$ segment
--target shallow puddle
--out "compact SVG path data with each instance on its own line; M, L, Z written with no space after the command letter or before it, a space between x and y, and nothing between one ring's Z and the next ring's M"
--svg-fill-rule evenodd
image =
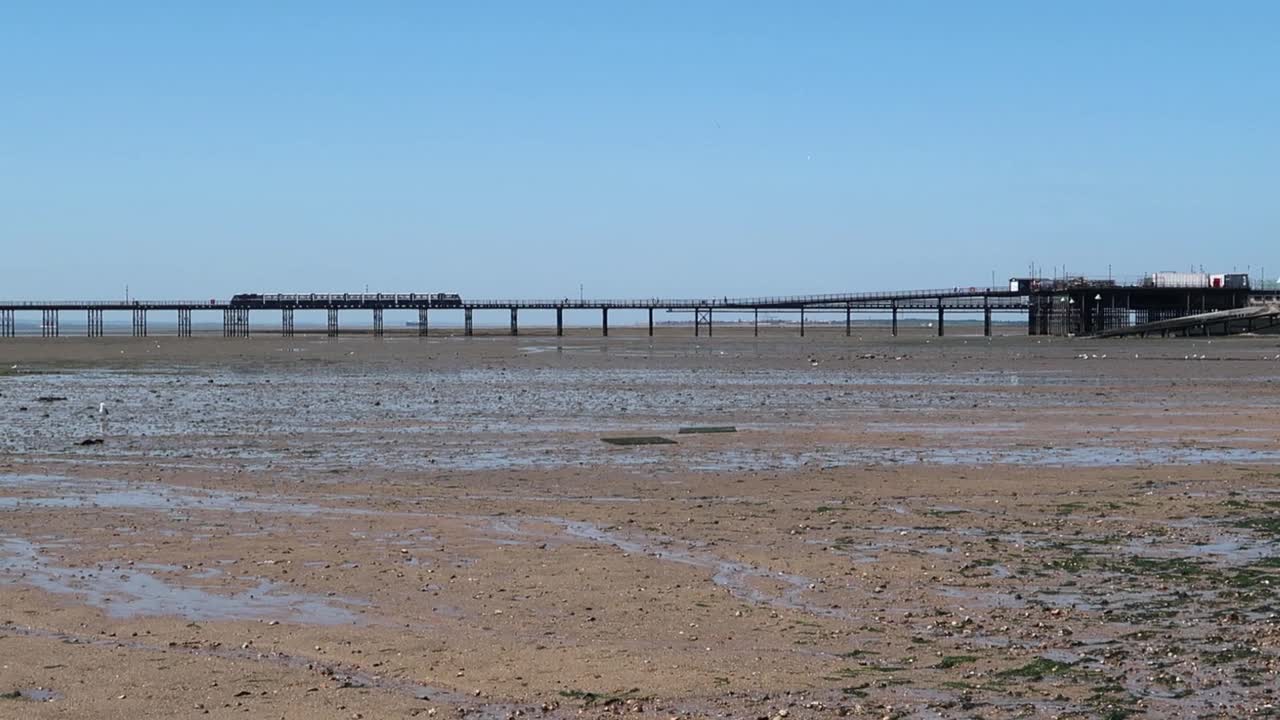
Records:
M21 688L16 690L0 693L0 703L8 701L51 702L63 698L62 694L50 689L44 688ZM4 705L0 705L1 711Z
M182 585L159 578L143 568L127 567L112 570L60 567L43 555L37 546L21 538L0 535L0 580L9 583L23 583L58 595L73 595L82 602L104 610L112 617L130 617L152 615L173 615L192 620L241 620L268 619L320 625L354 624L362 622L361 615L349 608L367 604L353 599L320 597L288 591L269 581L259 579L251 589L226 595L214 593L199 587ZM209 577L208 570L200 570L193 577Z

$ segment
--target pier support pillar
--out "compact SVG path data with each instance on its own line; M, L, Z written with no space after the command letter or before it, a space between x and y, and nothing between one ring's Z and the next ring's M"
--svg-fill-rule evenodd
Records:
M192 337L192 310L189 308L179 308L177 312L177 328L179 337Z
M145 337L147 334L147 310L135 307L132 311L132 333L134 337Z
M942 297L938 299L937 316L937 336L940 337L944 336L944 314L945 314Z
M518 335L518 310L514 307L510 309L510 333L513 337Z
M608 337L608 307L602 309L602 335Z
M15 336L15 315L13 310L9 309L0 310L0 338L10 338Z
M891 302L891 335L895 338L898 334L898 309L896 300Z
M42 324L41 322L42 337L57 337L59 334L59 311L55 309L46 309L42 311Z
M379 307L375 307L373 310L373 332L375 337L382 337L384 333L384 327L383 308Z
M87 310L87 337L100 337L103 333L103 310L91 308Z
M464 310L464 336L469 337L473 336L473 309L467 306Z
M988 300L984 302L984 337L992 337L992 311Z
M557 337L563 336L563 307L556 307L556 333Z
M852 328L851 319L851 305L847 304L846 305L845 331L846 337L850 337Z
M427 337L429 331L428 316L430 311L426 308L419 308L418 315L418 337Z
M653 338L654 332L654 325L653 316L654 310L651 306L648 310L648 335Z
M759 312L758 308L753 308L753 336L758 338L758 320Z
M703 309L699 308L695 308L694 312L695 320L695 337L699 336L702 325L706 326L709 338L712 334L712 308Z
M228 308L224 310L224 320L223 325L224 337L248 337L249 333L249 312L248 308ZM145 326L143 331L145 335Z
M803 337L805 336L806 321L805 320L805 308L802 306L800 309L800 336Z
M327 337L339 337L339 323L338 308L327 308Z
M294 334L294 308L290 307L282 308L281 327L281 333L283 337L292 337Z

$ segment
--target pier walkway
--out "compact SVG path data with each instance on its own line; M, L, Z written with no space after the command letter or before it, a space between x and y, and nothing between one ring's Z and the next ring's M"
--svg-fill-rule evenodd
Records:
M228 300L78 300L0 301L0 338L16 335L16 312L41 312L41 335L51 337L60 335L60 313L86 312L88 336L102 336L104 312L130 312L134 336L146 336L149 331L149 312L176 312L178 336L191 336L193 312L221 311L224 337L248 337L250 312L273 311L281 312L280 334L293 336L295 311L322 310L328 314L327 335L340 335L339 311L363 310L372 313L374 335L384 334L383 314L388 310L418 310L418 335L427 336L430 331L430 312L462 311L465 335L473 335L473 313L478 310L507 310L510 314L510 334L518 334L520 310L554 310L557 335L563 335L565 310L601 312L601 333L608 335L610 310L648 311L648 334L653 335L655 311L694 313L694 335L713 333L714 312L752 313L755 331L758 335L760 311L798 311L801 336L805 331L807 310L818 312L845 311L847 333L851 333L853 313L889 312L893 334L897 334L899 312L937 312L937 335L944 334L946 312L984 313L984 330L989 336L993 312L1026 312L1028 297L1008 289L970 286L939 289L779 296L684 299L657 298L629 299L468 299L436 293L311 293L238 295Z
M882 313L890 316L892 334L897 335L900 313L929 313L937 336L944 335L948 313L982 313L984 335L991 336L994 313L1025 313L1031 335L1067 335L1108 337L1149 333L1206 332L1213 326L1229 332L1260 328L1274 321L1273 308L1280 306L1276 291L1253 291L1246 287L1156 287L1149 285L1120 285L1112 281L1075 278L1067 280L1013 280L1010 287L957 287L932 289L750 297L591 299L472 299L444 293L339 293L241 294L228 299L146 300L0 300L0 338L16 337L19 313L29 318L39 312L39 333L47 337L59 336L62 313L85 312L87 336L104 336L104 313L129 312L134 336L147 336L153 312L176 313L176 335L192 336L194 313L221 312L224 337L248 337L251 313L279 312L279 335L293 336L297 311L325 311L329 337L341 334L340 311L370 312L374 336L383 336L385 311L417 311L417 335L429 336L431 313L461 312L465 336L473 335L475 311L508 311L511 335L519 334L520 311L554 311L556 335L563 335L565 311L598 311L601 334L609 335L609 311L647 311L649 335L654 335L654 312L693 314L693 335L713 334L715 316L751 314L754 333L759 334L759 313L797 313L800 336L805 334L807 319L814 314L844 313L846 334L852 335L854 313Z

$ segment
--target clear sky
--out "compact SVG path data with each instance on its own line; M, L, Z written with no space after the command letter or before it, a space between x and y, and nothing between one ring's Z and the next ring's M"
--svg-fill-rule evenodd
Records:
M1160 269L1280 267L1280 3L1268 1L878 2L265 2L63 2L11 0L0 12L0 297L117 297L128 282L135 297L222 296L235 291L457 291L473 297L576 295L582 282L587 296L706 296L969 285L1063 264L1073 273L1133 275Z

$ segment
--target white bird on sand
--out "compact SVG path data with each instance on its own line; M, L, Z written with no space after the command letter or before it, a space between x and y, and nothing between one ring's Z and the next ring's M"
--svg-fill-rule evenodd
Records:
M98 411L100 415L107 415L108 411L106 407L105 402L100 402L99 406Z

